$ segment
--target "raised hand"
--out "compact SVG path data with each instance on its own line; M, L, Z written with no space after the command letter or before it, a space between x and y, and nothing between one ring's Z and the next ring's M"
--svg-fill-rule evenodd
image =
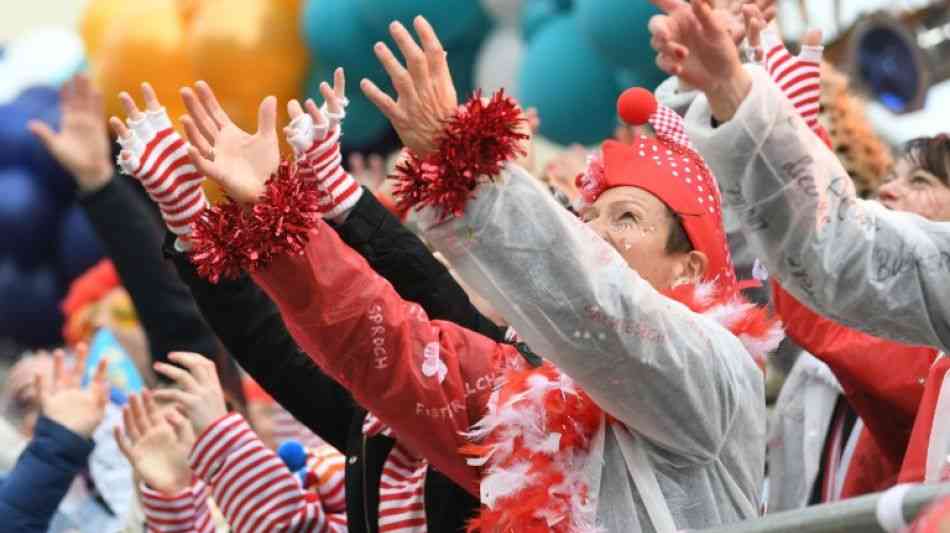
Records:
M729 21L728 30L736 46L740 46L743 41L748 36L747 32L748 28L747 19L744 12L748 7L754 7L758 12L763 22L767 24L774 20L777 12L777 8L775 0L729 0L726 6L717 9L725 9L729 14Z
M331 137L339 138L339 132L334 136L334 129L340 125L345 117L345 108L348 104L345 94L345 74L343 68L337 68L334 73L334 83L332 89L327 82L322 82L319 87L325 103L321 109L312 99L307 99L303 106L295 99L288 102L287 108L291 123L283 129L288 141L293 148L298 157L318 148L321 143Z
M678 76L685 83L706 93L715 117L722 121L729 120L751 88L751 80L742 67L737 47L729 31L729 15L725 11L712 9L711 0L698 0L688 3L683 0L650 0L666 14L653 17L648 25L652 35L651 44L658 53L657 65L667 73Z
M182 366L183 368L164 363L155 363L155 370L176 383L177 389L162 389L155 392L155 398L175 402L182 405L196 433L200 435L209 425L227 414L224 396L213 361L200 355L191 353L174 352L169 355L169 360Z
M119 448L132 465L137 475L151 488L167 495L177 494L191 485L192 475L188 460L189 453L195 441L195 435L191 426L174 408L159 409L151 392L146 391L139 395L131 395L128 404L123 410L123 428L115 427L114 434Z
M42 414L83 437L90 437L103 419L108 398L109 385L107 380L106 367L107 363L104 359L99 363L90 382L86 388L80 387L88 352L85 347L80 347L75 361L71 368L65 369L65 356L63 350L56 350L53 354L53 372L50 379L38 373L35 378L34 385Z
M51 126L41 121L30 121L28 127L33 134L37 136L51 154L74 178L81 191L92 192L105 186L112 177L114 169L110 157L110 143L103 115L104 111L101 93L94 89L90 81L85 75L79 74L64 84L61 90L60 103L62 112L59 132L54 131Z
M421 44L421 48L401 23L393 22L390 26L390 32L406 61L408 69L402 65L387 46L381 42L375 44L374 51L391 79L398 99L394 100L368 79L362 79L361 88L366 95L390 121L405 146L420 156L425 156L435 151L446 120L457 111L458 100L447 61L447 55L434 30L424 18L420 16L414 20L414 26Z
M146 110L141 111L133 98L125 91L118 96L127 114L126 122L112 116L109 122L122 148L118 160L123 172L138 179L160 210L168 228L177 235L185 238L191 231L193 222L209 204L201 187L204 179L190 160L187 150L187 144L173 128L172 123L150 84L144 82L141 87Z
M756 5L750 4L743 7L743 15L746 23L750 46L760 63L769 73L775 83L789 99L810 128L814 129L818 127L821 93L821 64L823 49L821 45L822 33L816 29L805 33L799 56L792 56L774 29L768 28L766 19Z
M318 108L314 101L308 99L302 107L295 99L288 102L288 113L292 120L284 130L289 144L293 146L297 159L297 174L300 179L313 183L321 193L319 209L323 217L341 223L359 199L362 193L358 182L343 169L339 141L341 133L340 125L345 116L346 99L345 94L345 76L342 68L336 68L334 75L334 84L332 88L325 82L321 83L320 90L325 102L322 108Z
M276 129L277 113L277 99L272 96L266 97L259 106L258 129L254 134L247 133L234 124L220 105L209 85L199 81L195 86L182 89L182 96L189 114L181 119L190 145L188 152L199 171L219 184L232 199L247 204L255 203L264 191L265 183L278 168L280 161L279 143Z

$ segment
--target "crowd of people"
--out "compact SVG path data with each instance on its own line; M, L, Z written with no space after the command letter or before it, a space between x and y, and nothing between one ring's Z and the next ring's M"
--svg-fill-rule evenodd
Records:
M64 86L59 130L38 122L29 127L76 180L84 207L110 257L75 282L65 302L67 347L23 356L10 371L2 392L5 431L23 444L3 458L7 472L0 482L0 523L5 531L291 532L668 532L703 529L914 484L950 480L950 387L945 387L950 305L944 301L950 264L950 136L922 137L907 144L870 200L859 194L822 119L821 34L808 33L794 56L772 28L774 1L653 0L661 12L649 24L658 65L671 77L657 89L630 88L616 102L623 126L593 151L573 146L539 171L532 142L539 118L502 91L460 102L440 39L425 18L389 27L403 61L381 42L373 50L392 82L394 96L363 79L359 87L390 121L404 147L389 166L381 156L355 156L345 169L341 149L347 107L345 65L319 87L324 102L285 102L291 121L278 131L276 98L262 98L256 132L240 130L203 81L180 90L187 112L177 129L149 84L118 96L127 114L107 121L120 148L114 163L101 94L81 74ZM107 377L107 357L90 363L88 343L103 329L112 332L146 386L126 395ZM766 382L780 345L796 353L771 413L766 407ZM917 531L950 531L950 505L938 502L911 525ZM224 189L226 201L212 206L204 193L207 179Z

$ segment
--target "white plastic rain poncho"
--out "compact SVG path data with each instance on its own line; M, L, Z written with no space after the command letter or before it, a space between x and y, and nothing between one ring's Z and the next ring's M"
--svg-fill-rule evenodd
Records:
M697 98L687 114L687 131L701 154L711 154L707 161L719 180L725 205L739 214L749 245L791 294L823 315L870 334L912 344L935 346L946 351L950 338L950 223L933 222L913 214L891 211L876 202L857 199L850 178L834 154L810 130L765 71L758 67L748 66L754 81L752 90L731 121L714 128L706 96Z
M531 347L572 378L616 421L607 425L602 442L602 466L588 478L596 497L598 525L611 532L655 531L632 474L635 439L640 442L677 528L702 528L756 517L764 469L765 415L762 373L739 340L712 319L695 313L659 293L633 270L611 246L564 208L535 179L511 163L494 182L478 187L463 216L435 225L429 215L426 236L463 279L489 301Z

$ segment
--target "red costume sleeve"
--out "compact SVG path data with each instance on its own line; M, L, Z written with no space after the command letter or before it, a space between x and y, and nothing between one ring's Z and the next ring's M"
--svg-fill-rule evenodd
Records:
M933 348L908 345L872 336L849 328L817 314L794 298L773 280L773 303L784 324L787 336L830 367L841 384L850 403L880 446L896 464L900 464L905 453L924 390L924 386L930 367L938 353Z
M927 379L926 388L919 409L919 413L915 422L899 477L898 482L903 483L916 483L923 482L925 478L928 448L934 421L934 416L943 382L950 367L950 358L942 357L931 368Z
M493 382L494 361L513 355L514 349L448 322L430 321L420 306L402 300L390 284L371 269L365 260L341 241L336 233L319 220L301 254L284 254L253 275L256 281L276 302L289 331L304 351L330 375L351 391L357 401L390 426L403 444L473 494L478 495L478 474L457 451L465 442L462 434L483 414Z

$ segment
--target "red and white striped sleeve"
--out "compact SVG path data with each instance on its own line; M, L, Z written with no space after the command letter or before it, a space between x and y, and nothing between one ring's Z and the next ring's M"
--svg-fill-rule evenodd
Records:
M316 491L320 497L323 508L326 513L345 513L346 507L345 480L345 457L329 444L308 450L307 473L304 485L305 489Z
M211 533L215 531L212 515L208 502L210 492L206 484L200 480L195 480L190 487L174 495L168 495L150 488L144 484L140 485L140 492L146 520L146 532L151 533Z
M315 124L310 114L303 114L294 119L288 127L288 142L295 150L298 176L306 180L312 180L320 190L326 194L326 202L320 207L325 218L335 220L349 212L359 199L362 193L362 189L359 184L342 166L342 155L340 150L341 124L344 114L334 115L324 112L329 118L327 124L321 125Z
M215 501L235 533L256 533L289 531L315 533L341 533L347 531L345 513L326 514L317 493L305 491L298 480L287 468L281 459L261 442L241 415L231 414L220 419L208 427L195 443L189 458L193 471L210 486Z
M117 139L122 148L117 161L123 172L138 179L151 198L158 206L167 227L178 236L186 237L190 234L192 225L208 205L202 186L204 179L193 164L187 152L188 144L174 129L166 111L162 109L146 111L138 120L128 119L129 135Z
M770 28L762 33L762 41L765 52L765 67L775 82L789 99L811 129L815 129L818 124L821 91L820 66L823 50L823 46L802 46L801 53L797 56L791 55L775 30Z

